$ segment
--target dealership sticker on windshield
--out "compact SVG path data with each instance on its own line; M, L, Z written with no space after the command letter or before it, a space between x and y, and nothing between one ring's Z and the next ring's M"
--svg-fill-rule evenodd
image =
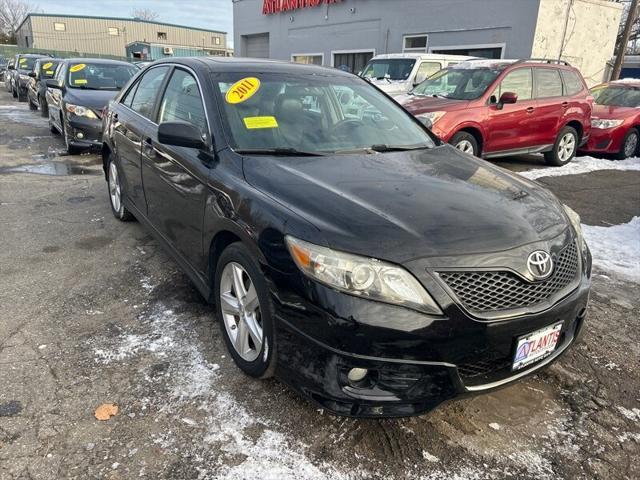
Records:
M74 82L74 84L80 85L87 84L87 79L75 79Z
M77 64L70 67L70 72L74 72L73 73L83 70L86 66L86 64Z
M51 62L49 62L45 64L41 67L45 70L50 69L53 65L53 63Z
M260 116L256 117L247 117L243 118L244 123L247 129L261 129L278 128L278 124L276 118L272 116Z
M225 98L227 103L234 104L242 103L252 97L260 88L260 79L253 77L246 77L233 84L227 92Z
M47 70L45 73L48 75L53 75L54 73L54 71L52 70Z
M525 367L550 355L556 348L561 334L562 322L533 332L518 338L512 369L514 371Z

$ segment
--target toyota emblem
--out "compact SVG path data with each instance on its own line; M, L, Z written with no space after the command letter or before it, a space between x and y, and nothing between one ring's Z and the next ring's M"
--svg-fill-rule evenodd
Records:
M528 258L527 263L528 270L535 279L541 280L549 277L553 271L553 260L550 254L542 250L538 250L531 253Z

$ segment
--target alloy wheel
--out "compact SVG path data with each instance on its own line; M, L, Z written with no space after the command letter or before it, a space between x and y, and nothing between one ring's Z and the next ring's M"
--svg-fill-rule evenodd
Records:
M456 148L466 153L473 155L474 153L474 148L471 142L467 140L462 140L456 144Z
M576 140L575 136L571 133L566 133L561 139L558 145L558 157L563 163L571 159L575 151L576 145Z
M239 263L231 262L224 266L220 279L220 289L219 298L225 329L235 350L244 361L251 362L255 361L260 354L264 340L260 304L255 286L247 272Z
M115 212L120 212L121 204L121 190L117 168L114 162L111 162L109 169L109 191L111 203L113 208Z
M636 151L638 144L638 135L634 134L630 134L627 138L625 142L624 149L624 153L626 157L630 157L634 155Z

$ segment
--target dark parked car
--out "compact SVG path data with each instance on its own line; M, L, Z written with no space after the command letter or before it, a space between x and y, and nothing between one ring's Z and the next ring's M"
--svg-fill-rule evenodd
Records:
M426 122L439 137L468 153L488 158L527 153L543 153L547 163L556 166L564 165L573 159L579 147L588 141L591 129L592 97L579 71L564 62L548 60L469 60L441 70L398 100L406 109Z
M273 375L334 413L356 416L404 416L428 411L447 399L491 390L539 370L564 353L583 329L590 285L591 256L581 233L579 217L539 185L499 169L439 141L426 127L366 81L350 74L315 66L240 59L177 58L154 63L141 72L109 106L104 117L103 162L112 212L119 220L139 219L174 257L207 300L215 303L223 338L236 364L248 375L259 378ZM368 112L378 113L361 117L345 112L341 99L347 91Z
M8 92L12 92L12 85L11 78L14 71L15 60L16 59L12 57L8 59L4 72L3 80L5 84L5 87Z
M13 66L10 72L11 90L13 97L22 102L27 101L27 88L30 78L29 73L33 71L36 60L40 58L47 58L46 56L37 54L19 54L14 57L15 58Z
M592 133L588 143L583 147L582 151L588 153L611 154L620 160L637 155L640 144L640 80L628 80L614 81L607 84L598 85L591 90L594 97L594 103L593 116L591 121Z
M31 109L34 110L40 109L40 112L43 117L48 117L48 107L46 99L47 85L46 80L52 79L58 66L62 60L53 58L43 58L36 60L33 70L28 74L31 78L27 86L27 100Z
M133 65L123 61L86 58L66 59L60 63L54 78L46 81L47 89L46 98L49 111L48 115L50 128L53 133L59 132L63 136L68 153L74 154L84 149L102 145L102 124L101 120L102 110L108 103L139 69Z
M0 81L4 81L5 76L7 69L8 64L8 60L4 57L0 57Z

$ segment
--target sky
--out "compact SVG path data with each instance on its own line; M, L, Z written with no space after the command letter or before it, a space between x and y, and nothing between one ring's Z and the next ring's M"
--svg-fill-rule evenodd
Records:
M232 32L232 0L88 0L32 0L32 4L37 6L45 13L55 13L96 16L123 17L130 17L133 10L144 8L153 10L159 14L157 21L229 32L228 42L231 47L233 39Z

